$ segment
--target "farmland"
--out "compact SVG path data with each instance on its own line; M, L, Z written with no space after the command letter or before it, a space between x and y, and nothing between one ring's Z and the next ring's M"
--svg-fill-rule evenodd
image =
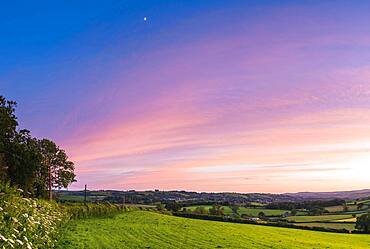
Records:
M333 213L337 212L341 212L344 211L343 208L343 206L333 206L329 207L324 208L329 212ZM347 207L347 211L356 211L358 210L357 205L348 205Z
M62 237L59 242L58 248L320 248L370 248L370 236L366 235L360 235L329 233L309 231L294 229L243 224L187 219L143 211L135 211L121 214L113 218L95 218L72 221L65 229Z
M307 223L293 223L298 226L311 227L316 227L329 228L341 230L339 229L345 229L349 231L351 231L355 230L355 224L353 223L344 223L326 222L311 222Z
M261 211L262 212L267 216L278 216L282 215L287 212L290 212L287 210L279 210L260 208L253 208L239 207L238 210L238 214L241 215L246 215L254 217L258 217L258 215ZM231 208L228 206L223 206L225 215L229 215L233 213ZM185 207L190 211L191 211L195 210L198 206L191 206L189 207ZM213 206L208 205L201 205L207 210L208 210ZM304 212L300 212L297 214L304 214Z
M311 216L293 216L286 218L287 220L291 222L295 222L299 223L300 222L304 222L327 221L332 221L348 219L352 218L352 216L350 215L345 214L342 214L338 215L329 215Z

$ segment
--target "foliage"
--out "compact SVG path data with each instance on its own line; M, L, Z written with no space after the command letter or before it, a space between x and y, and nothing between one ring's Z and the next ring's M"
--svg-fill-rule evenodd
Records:
M123 212L137 210L145 209L145 208L133 206L125 206L116 204L104 203L91 203L87 204L70 204L62 205L63 209L67 211L71 216L71 218L76 219L86 218L99 217L113 217L113 216Z
M169 202L165 204L165 208L170 211L175 212L179 211L181 209L181 205L176 202L177 201L171 201L173 202Z
M368 248L370 241L370 236L366 235L331 233L326 233L287 228L220 222L184 218L159 214L152 212L136 211L134 212L126 212L112 218L97 218L78 220L74 220L66 227L65 231L58 244L58 248L64 249L75 248L153 248L158 248L162 249L171 248L257 248L362 248Z
M258 213L262 211L263 212L264 212L266 216L280 216L287 212L287 210L266 209L264 208L253 208L239 207L238 210L238 214L241 215L254 217L258 217ZM224 215L232 215L233 213L231 207L227 206L222 206L223 208ZM189 211L194 211L194 209L198 206L190 206L186 208ZM207 206L203 206L207 211L211 208L213 207L209 205L205 205ZM305 213L300 211L296 214L301 215Z
M230 207L232 211L235 215L238 215L239 206L237 205L231 205Z
M68 160L66 153L53 142L46 139L39 140L31 136L30 131L24 129L18 130L18 124L15 112L16 103L13 101L7 101L4 97L0 96L0 180L3 182L10 182L11 186L16 186L24 191L24 196L39 197L45 197L48 189L50 194L52 188L58 188L67 187L70 183L74 181L74 166L72 162Z
M293 202L273 202L265 206L266 208L271 209L283 209L290 210L297 209L316 210L318 209L323 210L324 207L327 207L341 205L345 204L345 200L339 199L334 199L330 200L315 200L311 201Z
M258 218L263 219L267 218L266 217L265 213L261 211L260 213L259 211Z
M327 211L322 207L313 207L315 208L311 208L308 213L310 215L321 215Z
M8 143L6 161L7 159L7 171L10 182L12 186L16 186L24 190L26 195L33 194L34 183L37 177L36 173L41 163L41 156L38 151L38 146L37 139L33 138L28 130L21 130L18 132L16 132L10 144Z
M370 213L366 213L368 214L361 215L361 216L357 218L356 225L356 229L358 229L365 232L369 233L370 231Z
M224 214L224 208L222 206L218 205L214 205L209 209L209 213L212 215L214 215L223 216Z
M0 180L5 181L7 176L7 168L8 163L7 161L7 157L9 153L8 150L15 136L16 132L16 128L18 124L17 119L15 115L15 109L16 103L13 101L8 101L2 96L0 96Z
M75 181L74 167L74 163L68 160L68 157L63 149L60 149L54 142L47 139L38 140L39 150L42 159L41 162L40 169L38 173L38 185L40 190L49 189L50 194L52 188L56 189L65 188L71 183Z
M0 248L51 248L55 243L58 231L63 222L68 220L69 216L59 208L58 204L40 200L21 197L21 190L17 190L6 185L0 185Z
M161 203L158 203L156 206L157 210L164 211L165 209L165 205Z
M208 210L206 209L202 206L197 206L199 207L196 207L194 211L193 212L193 213L198 214L208 214Z

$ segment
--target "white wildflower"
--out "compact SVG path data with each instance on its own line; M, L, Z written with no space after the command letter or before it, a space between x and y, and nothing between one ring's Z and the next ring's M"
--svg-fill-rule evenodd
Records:
M17 242L21 245L25 244L20 240L18 239L15 241Z

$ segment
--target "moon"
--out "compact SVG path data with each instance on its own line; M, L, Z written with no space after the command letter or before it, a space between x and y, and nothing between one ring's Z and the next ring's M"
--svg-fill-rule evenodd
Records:
M147 21L147 17L145 17L142 19L146 22Z

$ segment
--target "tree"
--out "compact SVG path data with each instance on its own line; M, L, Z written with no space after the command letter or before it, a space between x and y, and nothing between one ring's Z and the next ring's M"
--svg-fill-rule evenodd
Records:
M165 209L165 205L161 203L159 203L156 205L156 209L160 211L164 211Z
M223 216L224 214L224 208L220 205L214 205L209 209L209 213L212 215Z
M25 195L34 195L34 184L36 177L36 173L41 163L41 157L39 153L38 148L37 140L33 138L28 130L21 130L16 133L12 142L12 143L7 146L7 155L6 157L8 166L7 167L7 173L9 181L12 186L16 186L24 190Z
M364 204L363 203L359 203L358 205L357 203L357 208L358 210L362 210L364 206Z
M346 212L349 210L349 209L346 203L344 203L343 206L343 211Z
M368 214L361 215L361 216L357 218L356 225L356 229L366 232L370 232L370 213L366 213Z
M265 219L266 217L265 213L261 211L260 213L259 211L258 217L261 219Z
M9 147L14 139L16 132L16 128L18 125L17 119L15 113L16 102L7 100L2 96L0 96L0 179L4 182L8 180L7 171L9 163L8 161L9 151Z
M297 214L297 210L296 209L292 209L291 211L291 215L294 216Z
M197 207L196 208L193 212L193 213L198 214L204 215L209 213L208 212L203 206L199 206Z
M16 102L7 100L2 96L0 96L0 180L3 182L9 182L12 186L16 186L24 190L25 195L29 195L37 197L45 197L48 189L50 199L52 188L66 188L71 182L75 181L74 166L73 162L69 161L65 151L61 149L53 142L47 139L39 140L31 136L30 130L18 130L18 124L15 112Z
M59 148L54 142L47 139L43 139L38 141L40 156L41 154L41 166L37 174L38 178L37 185L37 190L40 195L43 190L47 189L49 193L49 199L52 199L52 189L59 189L68 187L69 184L75 181L74 167L74 163L68 160L68 156L66 155L65 151Z
M321 215L323 214L325 210L323 208L319 207L315 207L313 208L309 210L308 209L308 214L311 215Z
M165 208L170 211L175 212L179 211L181 209L181 205L180 205L175 201L171 202L166 203Z
M231 205L230 207L232 211L235 215L238 215L238 211L239 207L238 205Z

